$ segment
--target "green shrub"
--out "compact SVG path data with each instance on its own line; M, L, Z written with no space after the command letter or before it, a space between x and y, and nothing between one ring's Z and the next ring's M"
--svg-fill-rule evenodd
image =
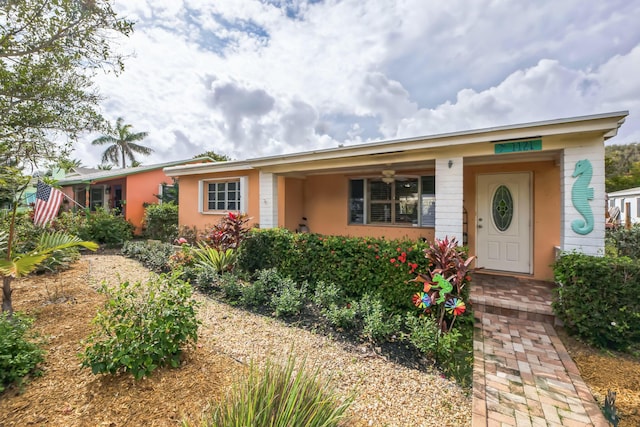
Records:
M629 230L623 227L619 227L615 229L606 229L606 243L608 248L611 248L613 255L629 257L633 259L640 260L640 224L635 224Z
M271 305L275 312L276 317L286 317L298 315L304 306L305 304L305 298L307 291L307 285L305 282L302 286L298 287L294 281L288 278L281 282L275 293L272 294L271 299Z
M199 322L196 317L197 302L193 299L191 286L178 278L178 272L171 275L159 275L146 282L124 282L116 289L110 290L104 283L99 292L108 295L108 300L93 321L96 327L86 341L86 348L81 355L83 367L91 367L93 374L104 373L130 372L137 379L148 376L159 366L179 367L182 349L186 345L196 343Z
M576 253L562 254L554 266L555 280L559 285L553 306L555 314L562 320L569 331L578 335L590 343L602 347L614 349L623 349L640 342L640 270L638 262L625 257L618 258L590 256Z
M166 272L170 271L170 258L175 252L175 247L171 244L152 241L137 242L133 241L129 241L124 244L122 248L122 254L138 261L146 267L157 273Z
M217 277L217 286L221 289L224 299L228 301L231 305L235 305L241 300L242 296L243 286L237 277L229 273L225 273Z
M0 394L4 391L5 387L15 382L20 384L25 376L34 371L38 363L42 363L44 351L39 348L38 345L29 340L30 336L28 332L33 320L15 313L10 320L5 313L0 313Z
M387 339L400 330L401 323L401 319L400 315L389 313L383 306L379 298L373 297L366 293L358 303L359 312L362 317L362 335L367 339L371 341L379 341Z
M316 284L313 302L321 308L327 308L333 304L338 305L345 303L343 293L339 287L333 283L326 283L323 281L321 281Z
M298 367L294 358L290 357L285 366L281 367L269 361L261 371L253 363L245 380L235 384L228 398L216 407L206 425L219 427L246 426L261 426L284 427L298 426L313 427L327 427L343 425L346 420L347 411L353 401L352 397L341 399L326 380L322 379L318 368L307 371L304 360Z
M270 299L270 294L261 281L255 281L250 283L240 286L241 295L238 302L243 306L246 307L258 308L267 304Z
M325 236L305 233L295 234L283 229L267 229L265 230L252 230L242 245L238 262L240 269L251 274L263 269L276 268L285 277L290 277L297 283L307 282L313 285L320 282L331 283L339 283L347 301L358 299L367 292L379 297L385 307L403 312L411 307L411 297L415 287L406 283L415 277L414 272L427 270L428 262L425 258L423 250L429 246L425 242L401 241L367 238L354 238L338 236Z
M343 305L331 304L321 311L322 314L332 326L344 329L353 329L357 327L359 319L358 318L358 308L357 303L351 303Z
M82 227L78 231L78 235L81 239L109 245L120 245L132 239L135 227L122 216L111 213L102 208L99 208L94 211L86 213L86 221Z
M433 317L427 316L417 317L412 313L408 313L404 321L408 331L408 338L411 343L424 354L430 357L434 357L436 353L438 341L437 337L439 336L440 332L437 322Z
M161 203L159 204L150 204L145 207L144 220L143 218L145 236L151 239L159 240L163 242L172 243L178 236L178 205L171 203Z
M472 384L473 362L473 324L462 322L458 327L444 334L439 327L436 319L430 316L417 317L412 313L407 313L405 323L408 333L408 341L428 357L434 360L446 376L452 377L463 387L468 387Z

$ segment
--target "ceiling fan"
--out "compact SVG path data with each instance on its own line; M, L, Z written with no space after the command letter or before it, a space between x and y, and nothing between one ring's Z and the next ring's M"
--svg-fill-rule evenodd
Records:
M382 173L382 181L387 184L392 184L395 180L395 171L393 170L383 170Z

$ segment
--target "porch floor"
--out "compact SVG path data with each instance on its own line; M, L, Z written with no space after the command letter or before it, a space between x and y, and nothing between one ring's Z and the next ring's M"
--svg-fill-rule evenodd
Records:
M601 411L575 365L553 327L554 317L551 309L552 283L475 272L473 276L471 294L475 317L472 426L518 426L608 426Z

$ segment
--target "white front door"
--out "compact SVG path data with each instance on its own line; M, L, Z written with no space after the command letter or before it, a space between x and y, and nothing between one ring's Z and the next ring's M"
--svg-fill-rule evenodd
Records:
M531 273L531 189L530 185L531 177L529 173L502 173L504 174L477 175L477 267L493 270L524 273Z

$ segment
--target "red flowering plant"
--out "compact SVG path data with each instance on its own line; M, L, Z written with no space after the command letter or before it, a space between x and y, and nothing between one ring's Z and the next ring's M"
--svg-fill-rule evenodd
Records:
M426 273L418 273L413 281L423 286L422 291L414 294L412 298L412 303L426 314L434 315L438 325L443 332L450 332L457 316L461 315L467 310L463 290L470 280L469 273L470 266L475 258L469 256L464 248L459 247L455 238L449 240L446 236L443 240L436 239L424 252L430 266Z
M245 214L230 212L222 218L204 238L207 245L219 250L225 251L228 249L237 249L246 237L250 229L249 224L250 218Z

